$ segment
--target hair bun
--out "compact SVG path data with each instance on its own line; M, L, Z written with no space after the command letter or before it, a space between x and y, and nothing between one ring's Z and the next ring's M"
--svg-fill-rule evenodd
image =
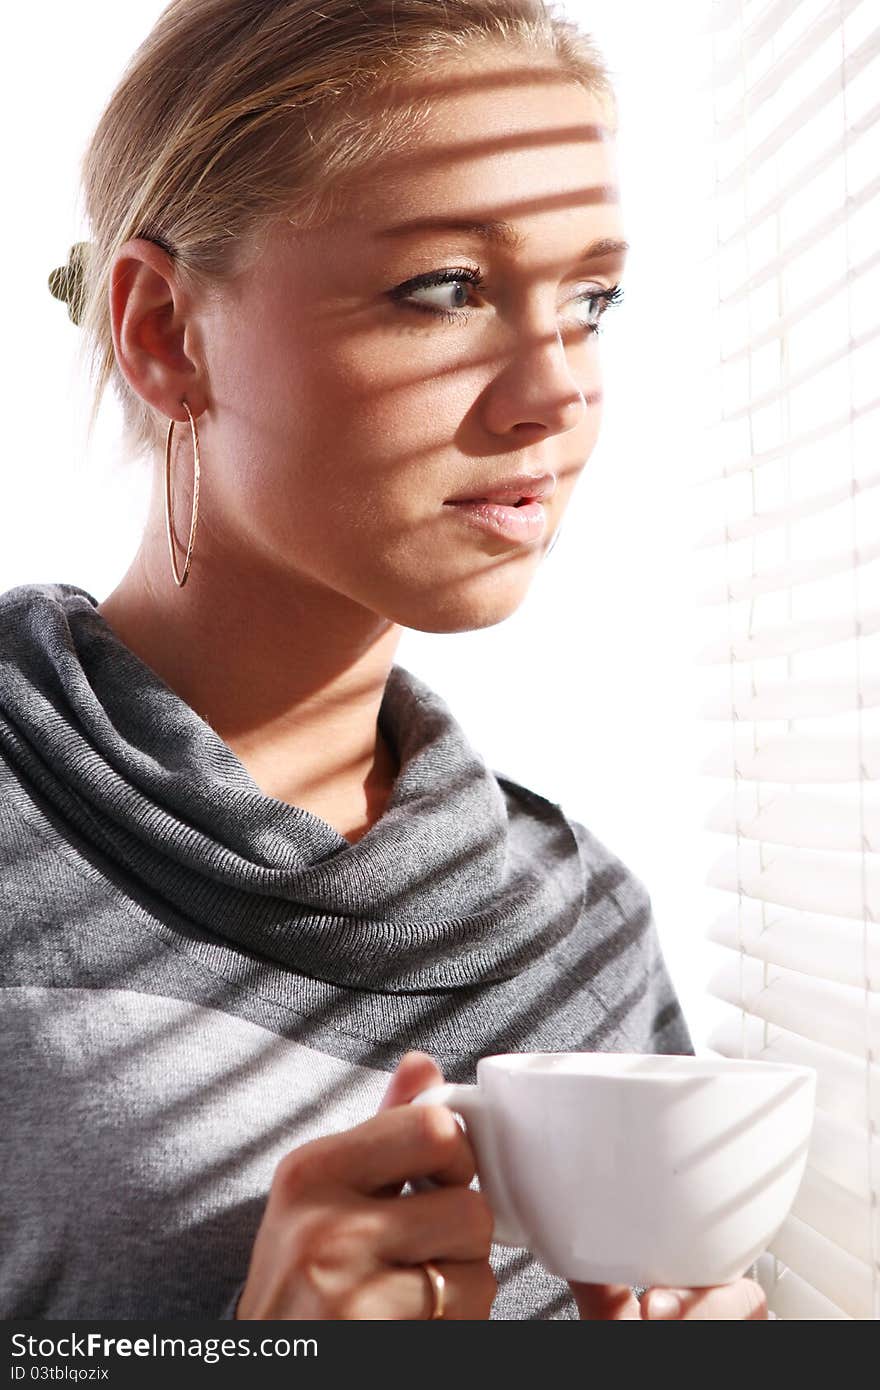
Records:
M83 241L71 246L67 264L52 271L47 279L50 291L54 297L67 303L70 318L76 325L80 325L84 309L84 282L90 248L90 243Z

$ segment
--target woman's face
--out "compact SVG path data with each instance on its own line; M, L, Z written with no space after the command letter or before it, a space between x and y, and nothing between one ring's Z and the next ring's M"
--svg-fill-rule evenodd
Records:
M423 631L465 631L499 623L518 607L556 531L599 432L601 395L596 325L623 266L621 251L586 252L591 243L622 239L613 149L597 101L567 80L523 82L518 62L515 81L504 83L505 67L483 63L449 70L449 87L410 155L396 155L358 179L343 219L310 234L275 228L255 266L214 301L202 326L208 409L199 422L204 469L201 505L225 551L245 547L280 580L326 586L396 623ZM522 472L556 477L541 536L524 544L475 528L448 498L484 496L499 481ZM517 247L468 228L430 225L436 221L509 224L521 241Z

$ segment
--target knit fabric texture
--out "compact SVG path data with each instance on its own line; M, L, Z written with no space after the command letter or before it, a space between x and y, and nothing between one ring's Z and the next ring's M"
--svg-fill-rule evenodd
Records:
M432 1054L450 1081L473 1082L478 1058L502 1052L595 1051L693 1053L691 1039L665 965L646 889L618 858L559 806L487 766L439 695L401 665L392 666L381 703L379 724L401 767L382 817L353 845L320 817L265 794L219 735L115 635L84 588L36 582L0 594L0 983L3 991L0 1072L5 1118L0 1134L0 1316L5 1319L231 1317L276 1165L291 1148L360 1123L374 1114L402 1054L413 1047ZM526 1252L495 1244L491 1256L499 1286L493 1318L576 1318L570 1289Z

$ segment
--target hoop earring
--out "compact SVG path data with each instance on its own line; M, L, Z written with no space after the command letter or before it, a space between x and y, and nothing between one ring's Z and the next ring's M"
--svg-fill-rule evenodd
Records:
M178 587L182 587L186 582L190 567L198 516L200 469L199 441L197 427L187 402L181 402L188 415L192 434L194 457L194 483L193 506L190 532L183 575L179 576L175 557L171 519L172 508L170 466L172 437L176 421L171 417L166 440L165 469L166 525L173 576Z

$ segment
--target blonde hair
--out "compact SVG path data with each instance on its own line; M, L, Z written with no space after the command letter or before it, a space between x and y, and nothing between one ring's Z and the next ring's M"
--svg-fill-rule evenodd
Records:
M113 344L108 303L111 265L118 249L131 237L149 238L171 255L184 287L204 290L235 277L259 254L260 237L282 216L303 232L319 227L344 205L346 181L373 158L405 148L430 108L431 88L423 79L439 59L502 44L547 62L553 81L561 75L594 93L610 130L616 125L616 104L608 74L592 40L541 0L324 0L172 0L131 58L97 124L82 161L84 208L91 229L81 288L82 349L92 387L90 440L107 384L111 381L122 405L125 454L153 457L164 448L166 422L131 388L119 369ZM418 74L419 97L394 95L394 83Z

